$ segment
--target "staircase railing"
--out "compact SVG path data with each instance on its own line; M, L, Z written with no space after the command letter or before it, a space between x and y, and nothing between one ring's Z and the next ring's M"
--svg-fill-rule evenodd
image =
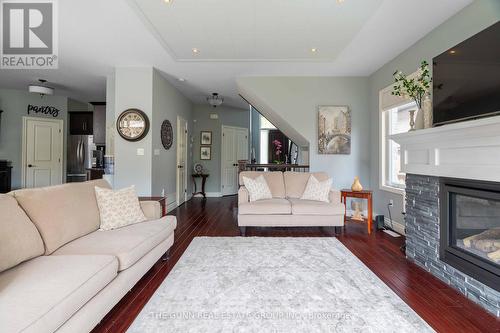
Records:
M250 163L246 160L238 160L238 172L245 171L286 171L305 172L309 172L309 165L291 164L277 164L273 163L269 164L262 164Z

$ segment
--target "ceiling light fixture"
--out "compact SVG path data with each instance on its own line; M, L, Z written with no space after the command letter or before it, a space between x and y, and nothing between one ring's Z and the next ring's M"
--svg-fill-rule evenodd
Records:
M200 52L199 51L197 48L193 48L192 51L195 55L196 54Z
M164 0L165 3L169 4L173 3L173 0Z
M187 81L186 80L185 78L180 78L182 77L178 78L178 81L183 82Z
M311 52L316 53L317 51L317 49L315 48L311 48Z
M40 94L41 97L44 97L46 95L54 95L54 93L55 89L46 85L47 80L41 79L37 80L41 83L37 84L30 84L28 87L28 91L31 93L36 93Z
M212 95L207 97L207 101L211 106L215 108L215 107L219 106L223 103L224 99L224 98L217 93L212 93Z
M343 0L337 0L337 3L343 3L345 1Z
M449 53L453 55L454 54L456 54L456 50L450 50Z

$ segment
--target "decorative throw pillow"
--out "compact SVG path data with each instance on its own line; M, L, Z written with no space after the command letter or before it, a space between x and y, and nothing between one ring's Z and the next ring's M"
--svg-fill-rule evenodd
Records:
M243 177L243 182L249 193L250 199L251 202L259 200L267 199L271 199L272 195L268 185L263 175L261 175L254 179Z
M301 199L306 200L312 200L316 201L329 202L329 193L331 188L332 182L331 177L324 181L320 182L312 175L309 178L309 179L304 192L301 197Z
M95 187L95 192L100 215L100 230L110 230L126 226L132 224L145 221L147 219L142 211L134 185L126 188L114 191L114 190L97 187Z

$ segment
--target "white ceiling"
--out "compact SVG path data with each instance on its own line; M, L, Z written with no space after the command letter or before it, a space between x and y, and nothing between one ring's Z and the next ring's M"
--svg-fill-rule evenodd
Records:
M87 101L101 101L105 99L105 77L117 66L154 66L188 97L196 103L204 103L208 94L218 92L225 96L227 105L242 107L246 106L237 94L236 78L244 76L368 76L473 0L346 0L342 3L332 0L176 0L170 5L161 0L59 0L59 70L0 70L0 88L25 89L28 83L44 78L56 86L56 93ZM201 51L194 56L191 48L197 48ZM319 50L314 54L309 50L313 47ZM181 76L186 82L177 81Z
M287 0L249 0L245 1L225 0L210 1L190 0L173 0L170 4L157 0L138 0L137 5L147 19L155 28L173 57L179 61L316 61L333 61L359 31L365 23L380 6L383 0L349 0L339 4L336 0L291 1ZM193 48L199 49L200 53L192 53ZM312 47L318 51L312 52Z

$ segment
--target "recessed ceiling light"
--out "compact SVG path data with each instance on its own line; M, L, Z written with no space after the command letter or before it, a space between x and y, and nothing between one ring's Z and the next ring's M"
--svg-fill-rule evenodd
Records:
M187 81L186 80L185 78L178 78L178 81L183 82Z
M315 48L311 48L311 52L315 53L316 51L317 53L317 49Z
M164 0L165 3L170 4L174 1L172 0Z
M456 54L456 50L450 50L449 53L452 54Z
M343 3L345 1L343 0L337 0L337 3Z
M197 48L193 48L192 51L192 52L196 54L200 52L199 51Z

